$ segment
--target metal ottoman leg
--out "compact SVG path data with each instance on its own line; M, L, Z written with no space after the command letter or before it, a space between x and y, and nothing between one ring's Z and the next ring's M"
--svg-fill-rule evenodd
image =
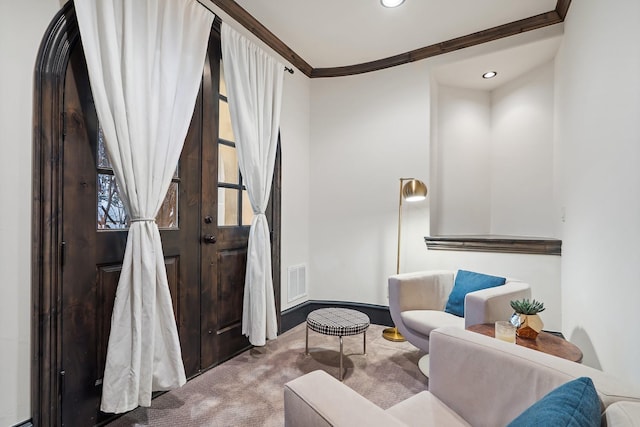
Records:
M341 336L339 337L340 341L340 369L339 378L341 382L343 379L343 337Z
M363 355L366 355L366 329L363 334Z
M308 342L309 332L309 328L307 323L306 330L305 348L305 355L309 355Z

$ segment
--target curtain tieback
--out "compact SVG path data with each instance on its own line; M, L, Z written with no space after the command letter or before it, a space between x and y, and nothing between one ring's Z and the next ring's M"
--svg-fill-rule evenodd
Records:
M155 218L145 218L139 217L141 218L133 218L129 221L130 223L139 222L155 222Z

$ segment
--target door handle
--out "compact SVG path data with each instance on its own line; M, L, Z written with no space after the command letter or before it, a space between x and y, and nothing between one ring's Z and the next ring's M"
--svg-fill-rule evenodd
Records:
M209 244L214 244L218 241L217 240L216 236L208 234L207 234L203 236L203 242Z

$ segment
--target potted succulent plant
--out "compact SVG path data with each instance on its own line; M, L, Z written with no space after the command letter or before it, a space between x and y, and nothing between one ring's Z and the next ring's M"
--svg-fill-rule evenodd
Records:
M535 300L531 301L528 299L510 301L511 306L515 311L510 320L512 324L516 327L516 332L519 337L535 339L544 326L542 320L537 314L545 310L544 303Z

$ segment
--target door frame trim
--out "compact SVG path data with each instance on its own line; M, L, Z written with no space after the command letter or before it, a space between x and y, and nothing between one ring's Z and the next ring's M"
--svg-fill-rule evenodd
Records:
M32 259L31 282L32 305L31 348L31 411L34 425L45 426L60 425L61 351L60 345L61 297L61 265L63 261L64 247L61 237L62 148L64 129L63 105L65 75L71 52L80 39L73 2L67 2L55 16L44 34L36 60L34 77L33 121L32 220Z

